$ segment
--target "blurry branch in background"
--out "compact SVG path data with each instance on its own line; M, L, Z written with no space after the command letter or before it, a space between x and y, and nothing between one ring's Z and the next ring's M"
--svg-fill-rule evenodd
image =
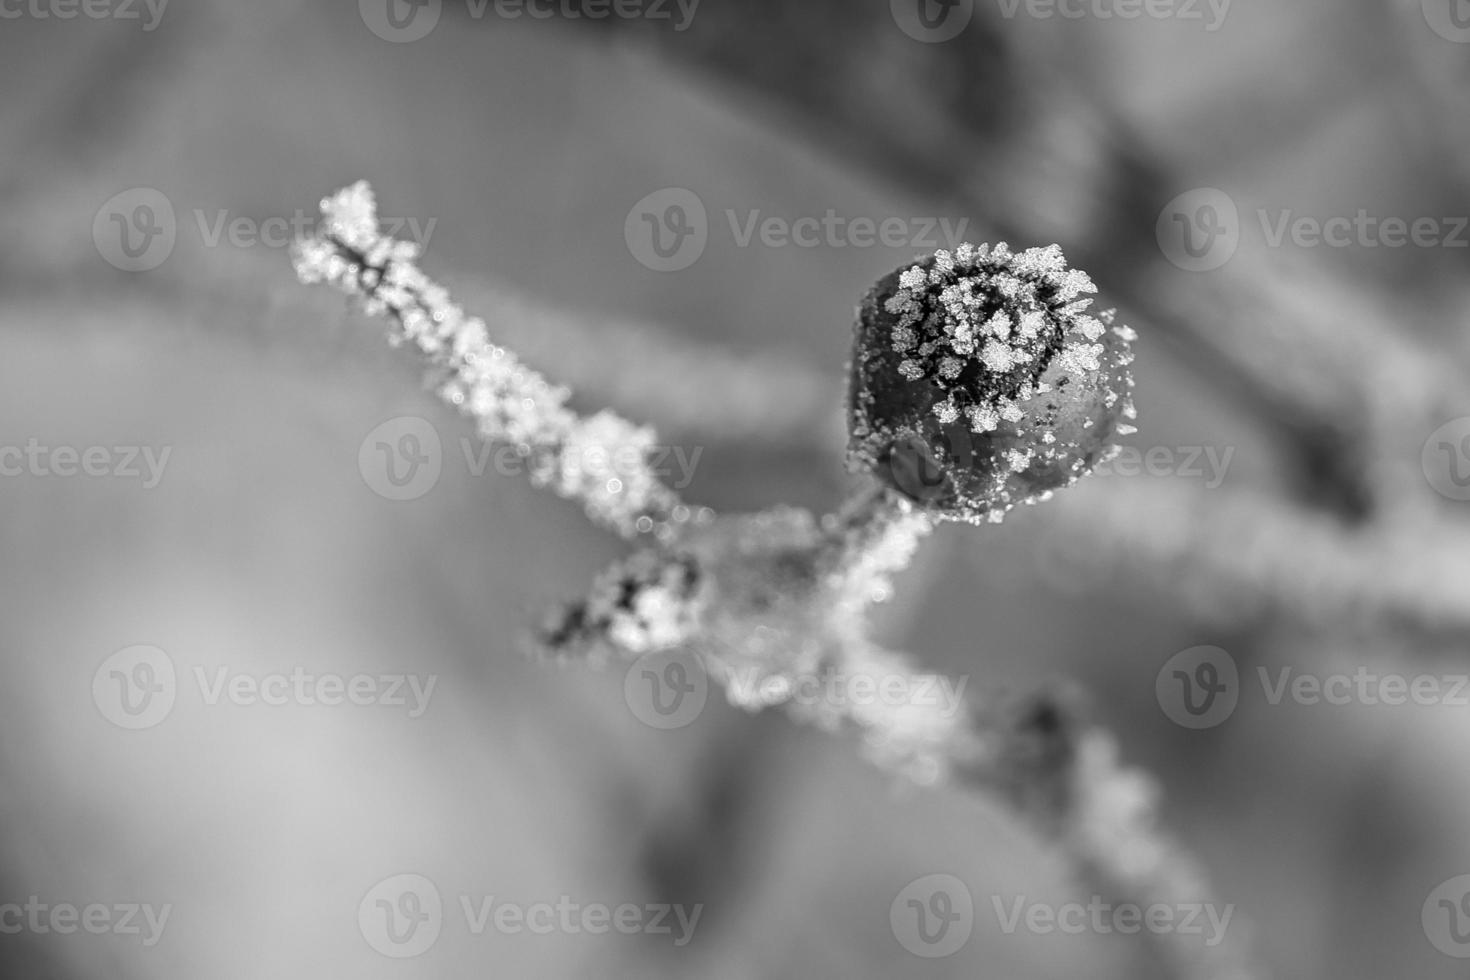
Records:
M499 285L466 282L457 287L468 300L494 317L503 339L533 362L556 364L558 373L586 397L605 401L632 415L660 420L662 429L775 447L832 446L840 437L839 412L841 389L834 372L825 374L792 362L791 357L761 352L742 354L714 348L656 324L556 308ZM608 350L617 350L619 370L608 371Z
M417 249L382 235L371 190L362 182L323 200L321 226L293 249L299 279L331 284L391 322L390 342L417 347L443 400L476 419L481 437L527 456L537 483L585 504L589 518L626 536L655 540L600 575L586 600L565 607L540 637L550 658L605 664L687 652L733 702L751 711L780 706L803 724L858 733L865 755L879 766L923 785L946 783L1004 802L1064 855L1081 878L1115 898L1141 905L1203 903L1209 892L1193 861L1156 826L1156 787L1145 775L1118 765L1116 743L1055 694L974 699L948 713L921 695L931 685L909 657L877 647L868 636L868 609L891 595L891 574L905 567L936 520L997 521L1015 505L1040 501L1089 472L1132 418L1129 331L1106 313L1088 316L1092 281L1067 265L1056 246L1013 253L1002 245L944 251L880 282L864 302L854 334L849 463L865 477L840 511L821 518L792 507L724 517L683 504L646 466L653 434L608 412L582 419L564 405L569 396L490 341L485 322L466 313L416 266ZM1235 940L1212 948L1180 933L1148 936L1159 963L1181 980L1247 977ZM804 678L835 675L899 684L905 695L877 700L796 698ZM941 495L915 497L898 454L913 443L944 475ZM979 451L959 454L934 419L948 426L964 414Z
M1428 142L1444 162L1460 200L1470 196L1470 120L1464 112L1464 97L1470 77L1462 50L1454 44L1445 44L1438 35L1424 29L1423 9L1419 0L1372 0L1377 16L1374 21L1396 40L1402 66L1413 87L1410 98L1402 100L1405 107L1417 115L1419 124L1416 135Z
M1235 627L1294 621L1333 634L1355 634L1381 641L1391 635L1401 638L1403 652L1463 659L1463 639L1470 630L1470 605L1462 584L1470 580L1470 533L1463 528L1427 529L1419 533L1373 529L1346 532L1332 516L1252 490L1205 490L1178 480L1116 479L1092 481L1048 508L1054 521L1043 531L1042 551L1082 567L1088 581L1101 582L1129 576L1161 594L1170 594L1202 621Z

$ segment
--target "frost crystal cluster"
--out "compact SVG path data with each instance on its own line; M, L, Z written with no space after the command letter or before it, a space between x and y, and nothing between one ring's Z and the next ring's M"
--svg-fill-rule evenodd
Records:
M359 182L321 201L323 219L315 235L296 244L294 255L298 277L305 283L325 282L361 299L367 314L390 317L395 326L392 343L412 343L427 357L441 396L475 421L482 438L513 446L525 457L534 482L568 498L582 501L591 519L628 536L652 533L662 540L671 539L679 527L704 516L682 506L645 463L655 434L606 411L584 419L566 405L569 393L521 363L512 353L490 342L484 320L466 315L445 290L417 268L418 246L380 234L374 195L366 182ZM615 465L630 458L643 461L643 465Z
M1113 436L1132 432L1130 328L1114 324L1112 311L1089 315L1095 286L1084 272L1069 269L1058 245L1012 252L1005 243L977 246L965 243L952 252L943 250L882 280L865 300L857 322L850 395L850 456L855 467L876 470L893 485L943 518L999 520L1014 504L1037 500L1088 472L1111 447Z

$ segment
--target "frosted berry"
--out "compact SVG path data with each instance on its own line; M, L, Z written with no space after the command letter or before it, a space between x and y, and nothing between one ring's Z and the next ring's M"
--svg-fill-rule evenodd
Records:
M1114 323L1112 311L1088 314L1096 288L1084 272L1069 269L1056 245L1014 253L1003 243L945 249L887 276L872 289L858 310L849 389L849 465L869 470L938 517L972 522L1000 520L1015 504L1033 502L1087 474L1111 450L1116 436L1132 432L1131 329Z

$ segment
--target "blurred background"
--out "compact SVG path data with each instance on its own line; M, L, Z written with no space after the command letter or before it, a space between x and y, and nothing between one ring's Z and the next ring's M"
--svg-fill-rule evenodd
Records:
M1004 811L946 791L902 791L859 759L852 742L727 707L718 696L680 728L650 726L618 671L554 670L525 655L531 629L626 548L564 503L475 461L471 427L422 388L418 364L331 291L296 285L285 246L337 186L371 179L384 216L427 245L426 266L503 341L593 409L610 404L693 454L685 498L724 511L836 506L844 491L842 393L852 311L870 283L918 254L965 239L1060 245L1137 330L1139 431L1111 470L993 528L942 527L881 609L880 634L978 693L1075 680L1131 760L1159 777L1165 821L1200 858L1267 974L1296 977L1463 976L1470 951L1470 780L1466 639L1470 634L1470 398L1467 389L1470 8L1461 0L1303 0L1290 4L1105 0L717 0L529 3L0 0L0 482L5 670L0 694L0 963L15 977L994 977L1150 977L1136 936L1008 928L997 907L1087 901L1031 830ZM914 954L889 917L904 888L932 873L958 877L974 899L969 939L942 958ZM555 905L700 909L693 931L552 929L497 927L493 909ZM1228 710L1187 727L1170 701L1165 664L1202 645L1237 669ZM403 492L374 476L372 432L425 424L440 444L435 478ZM418 946L385 941L379 903L434 926ZM1334 704L1278 680L1368 676ZM1391 677L1439 692L1404 704L1382 696Z

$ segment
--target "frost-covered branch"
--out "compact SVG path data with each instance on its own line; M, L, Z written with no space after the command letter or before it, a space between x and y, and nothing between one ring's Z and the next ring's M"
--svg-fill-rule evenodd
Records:
M921 539L940 521L1000 521L1014 506L1041 501L1085 475L1111 451L1115 436L1132 431L1131 331L1107 313L1089 314L1095 288L1086 274L1068 268L1058 246L1013 252L1003 243L943 250L880 281L863 302L855 328L849 399L849 464L862 483L842 509L821 519L795 507L721 517L685 506L644 467L630 477L587 470L585 447L644 449L652 434L606 412L585 420L566 407L567 394L488 341L483 321L467 315L415 266L416 248L380 236L371 190L361 182L324 201L321 230L296 248L297 271L304 282L328 282L363 300L367 312L393 320L395 342L411 341L428 360L444 399L476 419L484 438L516 445L531 459L539 482L586 504L590 517L629 536L652 533L653 542L598 576L585 600L567 606L541 635L543 649L555 658L626 662L669 651L690 651L732 702L750 710L781 706L802 723L857 732L867 758L924 785L946 783L1007 801L1093 880L1130 901L1200 900L1202 886L1192 864L1154 827L1152 783L1117 764L1112 739L1072 720L1057 702L1029 698L1023 711L997 698L972 699L945 711L918 695L930 687L910 657L881 648L868 638L867 609L891 594L891 576L908 564ZM879 699L797 698L804 680L830 674L869 679L890 695ZM1182 978L1228 977L1219 960L1166 941L1161 952Z
M898 491L874 484L857 493L850 509L819 524L803 511L788 510L721 518L670 549L649 549L617 564L600 577L588 598L565 609L542 638L547 654L561 660L628 666L649 655L678 650L691 657L731 703L750 711L779 707L799 723L856 735L865 757L884 770L923 785L945 785L1009 807L1068 862L1083 888L1142 905L1187 906L1211 901L1208 886L1195 861L1157 823L1158 786L1146 774L1121 764L1113 736L1082 719L1072 699L1050 692L1010 696L961 689L961 703L941 706L925 695L938 681L906 654L884 649L867 637L867 608L890 595L889 575L903 567L932 522ZM1189 936L1157 936L1157 952L1175 977L1221 978L1246 976L1238 942L1208 949ZM858 678L907 696L866 701L800 698L803 685L823 677Z
M443 288L417 268L418 248L414 243L394 240L380 232L373 192L365 182L359 182L322 201L323 219L315 236L297 243L293 253L299 278L306 283L326 282L361 300L367 313L392 319L391 343L412 342L426 358L441 397L475 420L482 438L515 447L526 458L534 482L584 504L589 518L627 537L650 534L666 540L697 516L654 473L647 457L655 442L654 433L606 411L583 418L566 405L569 393L521 363L514 354L490 341L484 320L464 313Z

